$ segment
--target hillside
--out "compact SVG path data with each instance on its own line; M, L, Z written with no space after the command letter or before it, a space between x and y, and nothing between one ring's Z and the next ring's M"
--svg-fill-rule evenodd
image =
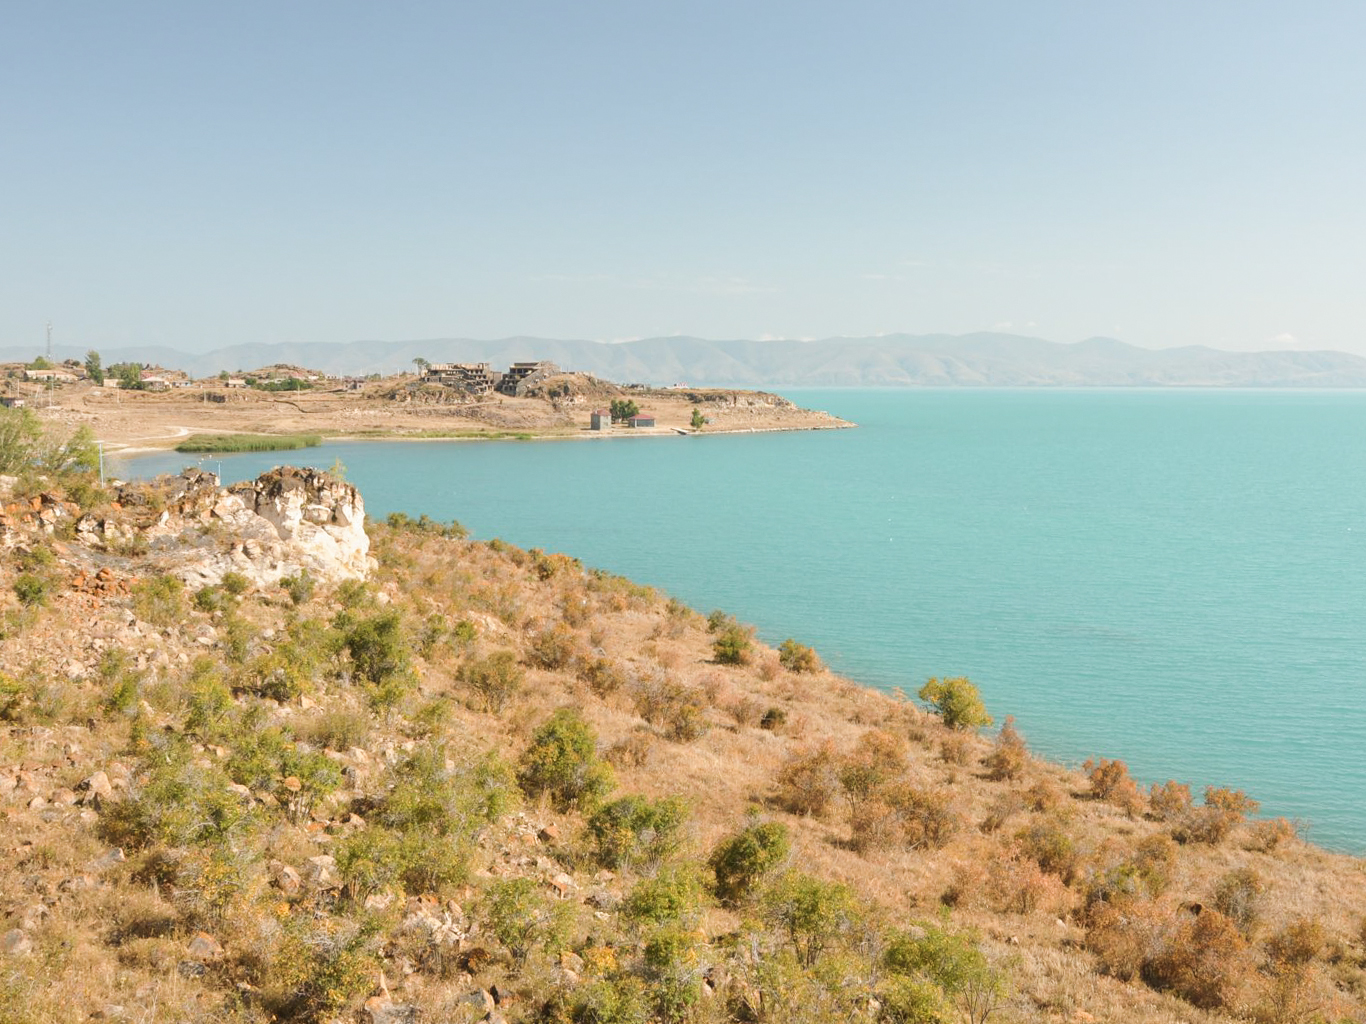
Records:
M74 462L48 460L43 471L0 478L0 734L7 754L0 770L0 1020L36 1024L88 1021L630 1022L1195 1021L1366 1021L1366 876L1362 861L1309 846L1286 821L1248 819L1256 804L1237 791L1210 790L1202 803L1176 783L1140 793L1115 761L1074 773L1033 758L1012 726L982 731L970 684L927 688L928 708L833 675L797 642L773 651L721 612L704 617L644 585L584 567L569 556L469 539L458 525L400 516L369 523L356 488L314 470L278 470L226 492L202 472L103 493Z
M550 359L564 367L617 381L667 385L675 383L738 387L948 386L1111 387L1166 386L1253 387L1366 387L1366 358L1330 351L1229 352L1200 346L1152 350L1101 337L1067 345L1024 336L985 332L960 336L896 334L869 338L833 338L810 341L707 340L688 337L653 338L618 344L519 337L487 341L465 339L235 346L203 354L176 353L160 348L130 349L104 353L106 362L137 360L181 368L199 376L280 362L307 365L335 374L391 373L411 368L413 358L506 365L517 360ZM34 353L27 350L0 351L0 359L31 359ZM84 358L84 350L72 346L57 355Z

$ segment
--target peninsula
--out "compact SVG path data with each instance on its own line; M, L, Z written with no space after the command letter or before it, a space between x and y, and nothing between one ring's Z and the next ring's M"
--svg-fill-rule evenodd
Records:
M32 408L45 418L69 428L84 425L116 450L175 449L197 435L214 435L217 444L294 448L298 437L366 439L472 439L586 438L846 428L854 425L827 413L802 408L784 397L762 391L612 383L588 374L566 371L547 361L516 362L501 372L486 364L431 364L419 359L416 373L339 377L297 366L275 365L248 372L195 379L183 373L140 364L119 364L117 376L72 360L55 366L38 359L31 364L0 364L0 402ZM234 442L222 441L223 436L242 436Z

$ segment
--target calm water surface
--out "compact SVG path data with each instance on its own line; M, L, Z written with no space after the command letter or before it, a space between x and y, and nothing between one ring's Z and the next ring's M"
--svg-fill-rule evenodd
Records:
M720 606L753 623L770 642L793 636L815 645L836 670L875 687L917 689L929 675L964 674L979 685L993 714L1012 714L1036 751L1072 763L1094 754L1124 758L1140 778L1238 786L1262 800L1264 812L1303 819L1320 844L1366 851L1366 393L1134 391L829 391L792 392L793 399L859 422L853 431L584 442L335 444L307 452L233 456L203 462L235 481L287 460L329 467L339 457L375 516L398 510L460 520L477 535L568 552L592 564L658 585L704 611ZM123 472L145 474L180 468L190 456L137 458Z

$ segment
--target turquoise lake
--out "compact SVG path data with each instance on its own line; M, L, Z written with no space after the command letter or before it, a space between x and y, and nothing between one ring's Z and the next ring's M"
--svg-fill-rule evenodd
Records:
M236 481L286 461L328 467L339 458L375 517L397 510L459 520L477 536L556 550L662 588L703 611L721 607L750 622L772 643L791 636L815 645L834 669L870 686L915 690L931 675L968 675L998 719L1012 713L1035 752L1072 764L1095 755L1123 758L1142 781L1177 780L1245 788L1270 813L1301 820L1316 843L1361 853L1366 845L1366 393L1239 391L824 390L789 392L793 400L854 420L859 430L594 441L344 443L307 451L206 458L202 464ZM158 455L113 464L117 473L146 475L196 463L195 456Z

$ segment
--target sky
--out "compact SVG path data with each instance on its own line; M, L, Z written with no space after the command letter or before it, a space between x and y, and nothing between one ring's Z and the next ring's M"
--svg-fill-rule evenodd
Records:
M714 338L792 338L996 330L1070 342L1101 334L1139 345L1366 350L1366 60L1366 5L1349 2L949 0L521 2L120 2L0 0L0 348L41 342L48 320L58 343L98 346L156 344L195 352L237 343L533 336L611 340L677 334Z

